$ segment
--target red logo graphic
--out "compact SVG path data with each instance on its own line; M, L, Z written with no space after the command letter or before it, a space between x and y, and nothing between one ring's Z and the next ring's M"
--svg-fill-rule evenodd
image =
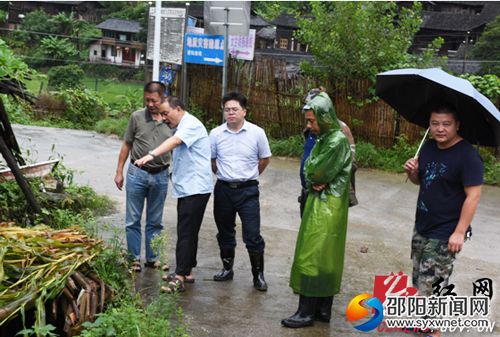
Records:
M417 289L409 286L408 276L400 272L395 275L392 271L390 275L376 275L374 279L374 286L373 295L379 299L381 303L384 303L388 295L389 296L415 296L417 293Z

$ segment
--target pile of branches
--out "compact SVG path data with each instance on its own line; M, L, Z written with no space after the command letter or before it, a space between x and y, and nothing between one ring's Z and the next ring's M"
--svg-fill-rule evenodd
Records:
M88 263L101 251L101 242L81 233L78 228L69 228L61 230L55 230L45 226L38 226L30 228L14 227L12 223L0 223L0 327L20 314L24 323L25 311L35 308L34 326L43 327L49 322L69 337L80 331L81 323L94 319L95 314L102 311L106 303L111 300L112 292L91 270Z

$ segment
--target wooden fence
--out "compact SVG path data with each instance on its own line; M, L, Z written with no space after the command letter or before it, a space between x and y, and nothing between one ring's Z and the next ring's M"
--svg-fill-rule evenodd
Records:
M228 91L237 90L247 96L249 105L247 116L249 120L264 128L269 136L276 138L283 138L299 134L303 131L305 124L301 109L303 105L303 98L309 89L322 85L326 87L334 103L338 117L349 125L355 138L368 141L376 145L389 147L393 145L396 137L400 134L404 134L410 142L417 141L421 136L422 128L407 122L396 114L392 108L380 100L376 102L359 106L354 103L368 97L369 88L373 85L368 81L354 81L342 84L321 83L309 77L301 76L288 77L286 70L286 62L281 59L258 57L251 62L231 60L228 72ZM194 104L201 108L206 114L205 118L218 122L222 121L221 105L222 67L210 67L192 64L188 68L188 99L190 104Z

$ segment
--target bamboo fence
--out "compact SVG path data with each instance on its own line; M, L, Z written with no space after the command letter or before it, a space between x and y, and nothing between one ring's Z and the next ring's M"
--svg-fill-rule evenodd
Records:
M231 59L228 71L228 91L237 90L248 97L247 119L264 128L269 136L280 139L300 134L306 125L301 110L305 94L312 88L322 85L326 88L335 105L337 116L349 125L355 138L365 140L379 146L391 147L396 141L398 136L404 135L409 142L417 142L425 130L401 118L391 107L381 100L364 104L355 104L371 97L370 90L374 85L368 80L353 80L346 83L321 83L311 77L301 76L288 76L286 70L286 61L281 59L258 56L252 62ZM189 104L193 104L205 111L206 119L218 123L222 122L221 97L222 67L214 67L190 64L188 68L188 94Z

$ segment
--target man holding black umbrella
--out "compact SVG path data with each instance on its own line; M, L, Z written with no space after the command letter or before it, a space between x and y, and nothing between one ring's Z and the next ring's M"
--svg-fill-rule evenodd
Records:
M439 289L443 289L448 283L456 256L462 249L465 239L470 236L471 230L470 226L480 198L483 181L483 163L478 153L467 140L463 139L458 133L460 125L455 108L447 104L432 105L429 122L430 132L433 138L424 145L418 157L410 159L404 164L404 168L410 180L415 184L420 185L416 214L415 227L412 243L411 254L413 262L413 283L421 296L440 295ZM440 330L434 330L430 336L440 336Z

